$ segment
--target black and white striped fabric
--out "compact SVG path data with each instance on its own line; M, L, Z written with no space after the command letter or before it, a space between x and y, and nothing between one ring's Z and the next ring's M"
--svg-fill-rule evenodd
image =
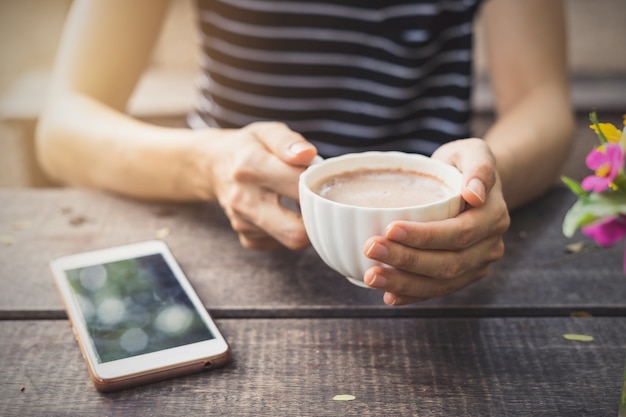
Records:
M282 121L316 145L321 155L326 156L365 150L398 150L430 154L437 146L448 141L469 136L473 21L481 0L310 0L197 0L200 32L202 73L198 80L199 98L196 109L188 118L191 127L200 128L208 126L230 128L242 127L254 121Z

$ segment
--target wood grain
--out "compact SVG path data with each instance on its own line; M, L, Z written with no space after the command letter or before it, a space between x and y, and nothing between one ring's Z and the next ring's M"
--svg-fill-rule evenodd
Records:
M567 254L564 247L583 238L566 239L561 232L562 217L575 198L563 188L556 188L536 202L513 213L511 227L505 236L506 256L496 263L485 279L445 298L395 309L384 306L381 292L355 287L326 266L312 249L296 252L285 250L258 252L242 248L220 208L214 204L173 204L140 202L100 192L71 189L30 190L26 189L0 190L0 235L13 237L13 243L0 246L0 317L9 318L31 317L64 317L63 309L52 282L47 263L58 256L155 238L156 231L167 227L170 233L164 237L208 308L220 317L292 317L367 316L371 317L453 315L567 315L570 311L583 309L598 315L613 315L626 313L626 287L622 270L623 249L618 246L603 250L592 248L577 254Z
M85 365L66 321L0 321L0 366L2 370L0 389L0 416L65 415L100 416L156 415L163 416L198 415L233 416L516 416L609 416L617 414L626 345L626 323L622 318L444 319L400 319L302 319L218 320L219 324L232 346L234 360L225 368L111 394L100 394L92 387ZM594 342L587 343L566 341L562 336L565 332L594 335ZM355 395L355 401L341 402L331 400L337 394Z

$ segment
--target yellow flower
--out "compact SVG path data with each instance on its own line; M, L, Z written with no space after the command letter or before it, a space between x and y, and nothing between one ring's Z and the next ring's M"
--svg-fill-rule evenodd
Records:
M622 135L622 131L618 130L613 124L609 123L598 123L600 129L606 138L608 142L613 143L619 143ZM590 125L590 128L598 135L598 131L595 125Z
M626 152L626 113L623 116L623 121L624 127L621 131L612 124L610 123L597 123L605 137L609 143L619 143L622 149ZM590 128L597 134L599 133L595 125L590 125Z

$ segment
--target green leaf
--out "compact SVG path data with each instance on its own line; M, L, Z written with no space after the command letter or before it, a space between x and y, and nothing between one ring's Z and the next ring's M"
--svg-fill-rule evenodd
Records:
M626 175L625 175L623 170L620 171L620 172L614 180L613 182L615 183L618 189L617 193L618 192L623 193L621 194L626 194Z
M596 112L594 111L590 113L590 120L592 124L596 127L598 136L601 144L607 143L607 140L600 128Z
M353 395L347 394L338 394L339 395L335 395L333 398L334 401L352 401L356 399L357 398Z
M578 182L566 176L561 176L561 179L564 184L568 186L568 187L572 192L580 197L587 197L589 194L589 192L585 191Z
M626 213L626 195L612 193L602 194L592 193L583 199L579 199L570 209L566 214L563 223L562 231L565 236L572 237L578 228L594 223L601 219L622 213Z
M581 334L563 334L563 338L570 341L590 342L594 340L593 336Z
M584 210L579 201L566 213L562 227L562 231L565 236L569 238L573 237L574 233L581 227L591 224L596 220L596 217L589 213Z

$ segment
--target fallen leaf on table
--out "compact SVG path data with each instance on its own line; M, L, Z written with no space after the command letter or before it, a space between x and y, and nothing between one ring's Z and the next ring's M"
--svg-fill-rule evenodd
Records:
M170 235L170 230L168 227L164 227L164 228L159 229L155 232L155 236L159 239L162 239Z
M86 222L87 222L87 218L84 216L80 215L76 215L69 219L69 224L73 226L79 226Z
M355 400L356 397L353 395L345 394L341 394L339 395L335 395L333 398L334 401L350 401Z
M15 242L15 238L13 236L7 235L1 235L0 238L0 243L4 246L10 246Z
M31 228L32 226L32 222L24 220L20 221L17 221L12 223L12 228L15 230L26 230Z
M593 336L581 334L563 334L563 338L570 341L590 342L594 340Z
M584 241L580 241L580 242L569 244L565 246L565 250L569 253L580 253L585 247L585 243Z

